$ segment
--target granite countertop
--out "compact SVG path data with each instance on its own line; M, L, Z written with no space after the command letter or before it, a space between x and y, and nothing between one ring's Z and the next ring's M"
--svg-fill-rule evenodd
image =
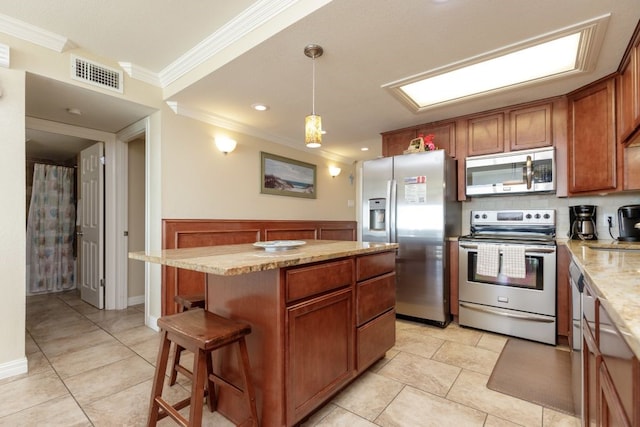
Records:
M398 243L375 243L348 241L306 240L303 245L290 249L271 252L250 244L225 245L219 246L175 249L145 252L130 252L128 258L154 263L224 276L237 275L298 265L350 256L376 253L398 248Z
M567 246L589 281L593 286L604 307L637 357L640 358L640 243L609 241L578 241L569 240L557 242Z

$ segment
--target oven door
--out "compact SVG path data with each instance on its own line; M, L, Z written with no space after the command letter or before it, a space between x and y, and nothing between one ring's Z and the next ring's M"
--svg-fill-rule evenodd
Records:
M556 245L541 245L511 242L507 243L487 243L501 246L520 244L525 244L525 261L526 273L524 278L514 278L505 276L502 271L502 248L500 252L500 268L497 277L485 276L477 273L478 244L470 241L460 241L459 246L460 256L459 297L461 302L465 301L482 305L556 317Z

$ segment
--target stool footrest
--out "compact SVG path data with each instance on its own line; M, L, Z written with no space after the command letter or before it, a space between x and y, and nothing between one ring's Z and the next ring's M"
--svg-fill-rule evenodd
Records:
M160 397L156 397L155 400L158 404L162 410L159 412L158 419L159 420L167 416L169 416L175 421L184 427L188 427L189 422L186 418L181 415L178 411L183 408L190 404L190 398L185 399L181 401L174 405L171 405L162 398Z
M209 375L209 380L214 382L220 386L224 386L228 387L231 391L235 392L237 395L242 396L244 393L244 391L235 385L231 383L225 379L216 374L213 373Z

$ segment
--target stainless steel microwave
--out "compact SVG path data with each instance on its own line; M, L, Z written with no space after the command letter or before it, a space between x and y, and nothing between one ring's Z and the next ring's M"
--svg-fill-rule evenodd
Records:
M517 194L539 192L554 192L556 188L554 152L554 147L549 148L517 151L505 153L468 157L466 161L466 195L472 196Z

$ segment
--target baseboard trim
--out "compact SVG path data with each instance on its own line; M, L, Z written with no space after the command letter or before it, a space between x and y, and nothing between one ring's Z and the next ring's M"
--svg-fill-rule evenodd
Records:
M143 304L145 303L145 296L144 294L142 295L131 297L129 297L127 302L128 306L131 306Z
M157 332L161 331L159 330L161 329L157 326L157 322L158 318L153 316L148 316L147 319L146 326L147 326Z
M1 364L0 365L0 379L8 378L14 376L26 373L28 372L28 361L26 357L21 357L23 358Z

